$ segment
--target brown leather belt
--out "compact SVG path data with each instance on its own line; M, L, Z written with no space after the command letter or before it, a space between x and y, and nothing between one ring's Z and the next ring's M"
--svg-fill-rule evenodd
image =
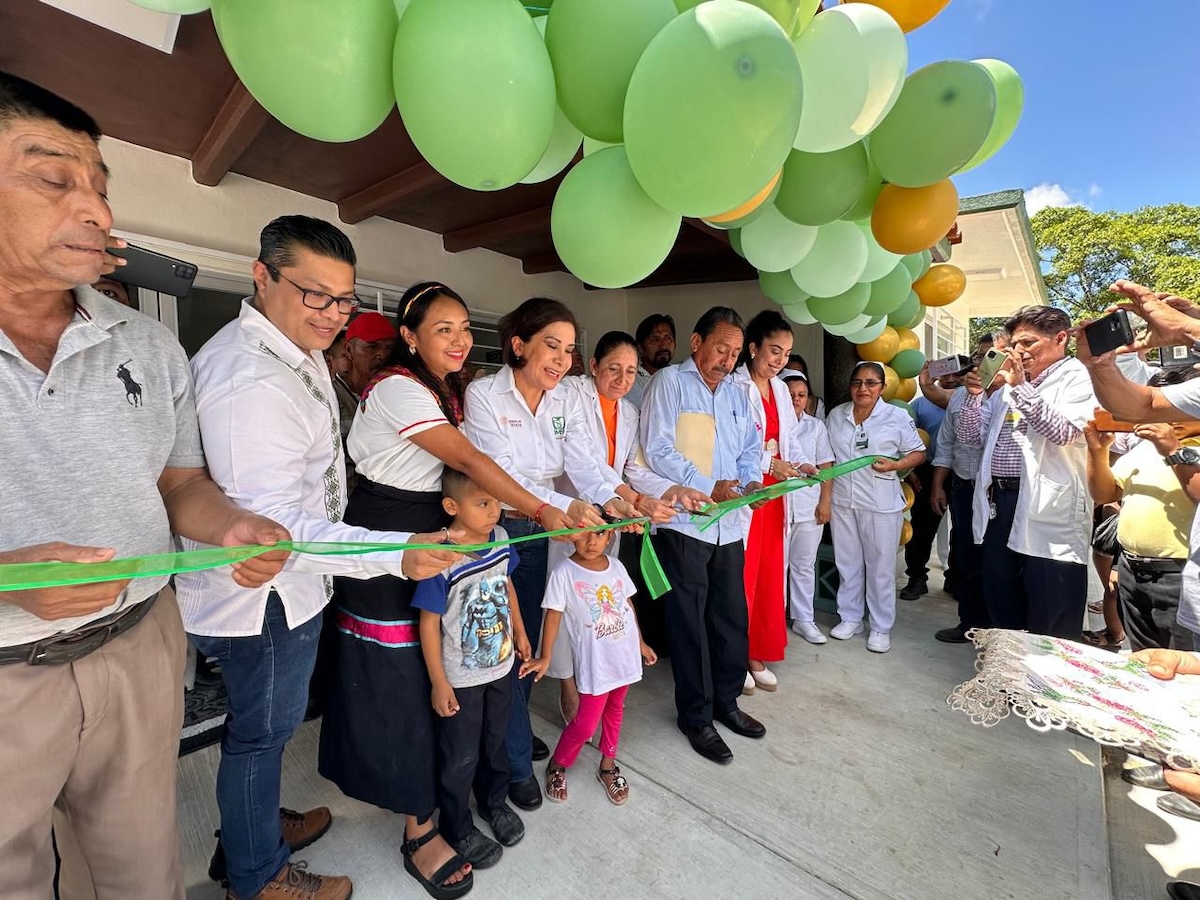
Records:
M128 609L100 621L89 623L73 631L59 634L34 642L8 647L0 647L0 665L23 663L31 665L53 665L70 663L87 656L120 634L129 630L147 614L157 599L157 593Z

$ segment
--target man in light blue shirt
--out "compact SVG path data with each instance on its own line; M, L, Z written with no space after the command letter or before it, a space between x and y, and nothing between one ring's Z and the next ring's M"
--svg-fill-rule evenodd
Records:
M748 619L743 577L747 512L739 511L726 516L702 533L684 514L659 528L653 541L673 589L664 599L679 726L697 753L720 764L732 762L732 753L713 726L714 719L739 735L757 738L766 734L763 725L737 708L748 659ZM647 387L642 406L641 437L647 464L659 475L702 492L721 502L761 488L761 449L745 393L734 384L731 375L745 339L741 317L731 308L713 307L700 318L691 337L691 357L683 363L661 369Z

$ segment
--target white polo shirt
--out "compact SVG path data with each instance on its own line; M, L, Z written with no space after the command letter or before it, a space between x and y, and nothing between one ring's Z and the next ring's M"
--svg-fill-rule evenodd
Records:
M199 468L204 466L186 357L174 336L157 322L85 286L75 289L76 314L62 335L48 374L27 361L8 337L0 330L0 445L3 449L0 484L6 510L0 524L0 549L9 550L52 541L115 548L118 557L172 552L173 547L167 516L157 484L164 468ZM146 599L167 584L166 576L135 579L111 606L86 616L46 621L0 599L0 646L19 645L75 629Z
M404 543L410 533L374 531L341 523L346 501L345 474L336 398L327 366L320 351L304 352L287 338L246 299L238 319L224 326L194 357L192 365L196 388L196 407L211 477L236 504L281 523L297 541ZM330 595L329 575L368 578L384 574L401 575L402 550L351 556L293 555L273 582L258 588L242 588L232 580L229 567L183 574L175 579L184 626L189 633L221 637L260 635L269 593L274 588L283 602L289 627L294 628L321 612ZM188 549L198 545L185 539Z
M373 482L399 489L417 492L440 492L444 461L416 445L410 438L435 427L450 424L432 391L414 378L394 373L375 384L356 412L347 440L347 449L359 475Z

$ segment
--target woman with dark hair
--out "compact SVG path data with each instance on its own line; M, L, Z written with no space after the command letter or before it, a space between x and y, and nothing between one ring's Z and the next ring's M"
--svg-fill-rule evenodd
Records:
M826 417L826 409L823 400L811 387L811 378L808 365L804 357L797 353L791 353L784 368L789 371L799 372L806 380L810 387L806 410L806 414L823 422Z
M603 465L592 450L589 427L580 398L560 384L572 365L571 355L577 341L577 322L564 304L548 298L529 298L499 322L503 365L497 374L473 380L466 392L465 435L542 503L531 514L505 501L502 522L510 536L540 533L546 526L542 509L560 505L577 517L576 509L585 502L601 506L607 515L618 518L634 518L640 513L618 493L627 488L613 470ZM523 810L536 809L542 802L541 790L532 768L535 740L531 730L527 706L532 677L521 679L513 668L514 694L508 737L511 785L508 798ZM536 648L540 640L541 604L547 577L547 542L534 540L521 546L520 563L511 576L530 643ZM555 480L565 473L583 501L555 489ZM603 520L592 508L584 522L598 524ZM550 755L544 742L537 741L538 759Z
M896 615L895 560L903 525L904 501L897 472L912 469L925 459L925 446L909 413L882 400L886 371L878 362L860 362L853 368L849 384L851 400L832 409L826 423L837 464L868 455L878 457L872 465L833 479L832 530L836 563L840 580L837 601L840 622L829 633L834 639L847 640L863 631L864 607L870 614L870 629L866 648L881 653L890 650L890 632Z
M405 815L405 866L425 887L453 893L469 882L470 862L485 856L491 842L478 829L451 849L430 822L435 805L435 736L430 684L418 638L419 611L410 606L416 583L388 576L365 581L335 580L333 674L322 725L319 770L350 796ZM434 533L450 522L442 505L441 476L445 465L460 470L488 492L552 529L600 518L583 503L553 507L530 493L462 435L463 391L458 378L473 345L468 309L459 294L434 281L411 286L401 299L399 310L400 337L387 364L366 387L346 444L358 467L359 481L346 509L345 522Z
M566 377L562 386L577 396L585 413L593 456L603 460L618 481L617 493L635 507L639 515L651 518L656 523L666 522L675 515L675 503L681 503L689 508L699 508L707 499L699 492L670 482L638 462L640 452L638 407L625 399L636 381L638 366L638 349L633 337L621 331L611 331L602 336L595 346L589 365L590 374ZM563 629L553 651L549 677L561 679L560 711L567 724L573 719L578 706L579 696L575 684L570 644ZM607 555L620 558L639 589L643 591L638 564L641 535L618 535L608 544ZM561 543L549 546L548 569L572 553L573 545ZM576 489L565 472L555 483L557 489L568 495L575 495Z
M801 451L796 417L786 385L778 377L790 355L794 337L790 324L777 311L763 310L747 323L745 341L733 380L747 393L753 425L761 452L762 484L769 485L804 474L816 474L816 469ZM776 498L752 512L746 543L744 578L748 610L749 667L742 693L752 694L757 686L769 692L777 689L777 679L765 663L783 661L787 642L785 599L786 569L785 541L786 517L785 500Z

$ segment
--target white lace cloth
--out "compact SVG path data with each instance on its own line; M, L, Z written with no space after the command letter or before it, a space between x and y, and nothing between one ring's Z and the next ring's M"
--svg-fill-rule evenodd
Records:
M968 633L978 649L976 677L954 689L946 700L950 707L968 714L975 724L991 727L1014 712L1036 731L1071 730L1104 745L1122 747L1132 753L1181 771L1200 772L1200 676L1179 676L1169 681L1158 680L1133 658L1061 639L1002 629L975 629Z

